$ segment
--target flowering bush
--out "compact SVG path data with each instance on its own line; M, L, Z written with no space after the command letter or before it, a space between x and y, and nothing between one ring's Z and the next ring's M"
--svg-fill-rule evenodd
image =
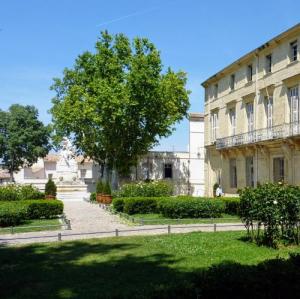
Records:
M294 242L299 243L299 227L298 223L300 220L300 188L296 186L292 186L281 184L274 184L268 183L255 188L246 188L240 191L240 215L243 222L244 222L250 237L258 243L262 243L271 246L276 247L279 240L285 240L289 242Z
M37 188L31 185L23 185L11 184L13 185L1 186L0 189L0 201L14 201L19 200L36 199L40 199L44 198L44 193L39 191Z

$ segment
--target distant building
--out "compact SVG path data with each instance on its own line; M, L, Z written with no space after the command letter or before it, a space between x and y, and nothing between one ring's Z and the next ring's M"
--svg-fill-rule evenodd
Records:
M226 194L235 194L239 188L247 186L255 186L259 183L284 181L291 184L300 184L300 129L299 123L300 113L299 93L300 79L299 45L300 40L300 23L242 57L208 79L202 84L205 89L205 147L206 151L205 166L205 193L212 196L213 186L216 182L221 185Z
M122 180L123 182L134 181L139 181L148 179L153 180L167 179L174 185L174 194L190 194L196 196L202 196L204 192L204 115L199 113L191 113L189 116L189 150L185 152L173 152L151 151L139 161L137 167L132 168L130 178ZM31 167L27 167L20 169L20 171L14 174L15 183L26 184L32 184L43 190L46 182L50 178L56 181L61 180L57 171L57 165L59 158L59 154L49 154L44 159L40 159ZM95 191L96 182L99 177L99 165L93 161L82 157L75 157L78 164L77 178L86 184L88 192Z

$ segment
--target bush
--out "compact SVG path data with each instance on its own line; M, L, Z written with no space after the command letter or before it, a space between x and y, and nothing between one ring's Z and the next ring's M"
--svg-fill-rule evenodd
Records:
M104 185L102 181L103 180L99 180L96 185L96 193L98 194L102 194L104 191Z
M142 198L137 197L135 198L125 198L124 203L123 212L129 214L129 215L136 214L140 214L157 213L158 211L158 203L160 199L158 198L146 198L148 197Z
M10 185L6 186L0 187L0 201L12 201L21 200L21 195L20 193L17 185Z
M90 200L91 202L95 202L96 200L96 192L92 192L90 195Z
M46 195L42 192L41 192L35 187L31 185L25 185L20 187L20 195L22 200L35 199L43 199L45 196Z
M221 197L220 200L222 200L225 204L225 213L232 215L239 215L240 203L240 199L237 197L231 197L233 198L227 197Z
M145 182L133 183L125 184L123 185L118 193L118 196L123 197L160 197L171 196L172 194L172 186L170 182L164 181L160 180L162 181Z
M246 188L240 191L240 216L246 227L248 234L252 240L258 243L262 243L269 246L276 247L279 240L284 240L290 242L295 242L299 244L299 228L298 224L300 220L300 188L297 186L292 186L281 184L274 184L268 183L254 188Z
M12 185L4 186L0 187L0 201L14 201L19 200L36 199L40 199L44 198L44 193L39 191L37 188L31 185L14 185L16 184Z
M45 186L45 193L46 197L48 195L56 197L57 192L57 188L55 182L50 179L49 179Z
M43 218L50 219L62 214L63 212L63 202L58 200L26 200L28 201L24 201L27 206L27 219L36 219Z
M113 209L117 212L124 212L124 208L125 198L114 198L112 202Z
M202 198L204 199L195 198L191 199L175 198L170 199L166 199L159 201L158 206L159 211L161 212L164 217L173 218L216 218L221 217L225 210L225 203L221 200L212 199L208 199Z
M109 182L106 182L103 186L103 193L106 195L111 195L112 191L111 193L111 188Z
M27 214L27 206L21 201L12 201L4 202L4 201L0 203L0 225L1 227L8 226L13 226L18 225L23 222L26 218Z

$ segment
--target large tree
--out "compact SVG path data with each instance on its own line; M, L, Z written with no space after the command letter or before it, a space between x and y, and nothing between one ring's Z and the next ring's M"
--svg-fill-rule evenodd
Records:
M70 136L79 150L99 163L122 174L127 173L131 166L135 165L139 156L145 153L152 147L158 143L159 138L168 136L172 133L175 123L183 119L186 115L189 105L188 92L185 87L187 75L183 72L175 72L168 68L164 73L159 51L147 38L135 38L132 43L123 34L111 35L102 31L100 39L96 43L95 52L85 52L77 58L73 68L65 69L62 79L54 79L54 83L51 88L57 92L51 110L56 133L60 136Z
M20 167L29 166L36 162L39 157L44 157L50 149L50 128L38 120L38 112L36 108L32 106L24 106L16 104L11 106L8 111L0 111L0 158L1 162L9 171L11 176L11 180L13 180L13 172L19 170Z

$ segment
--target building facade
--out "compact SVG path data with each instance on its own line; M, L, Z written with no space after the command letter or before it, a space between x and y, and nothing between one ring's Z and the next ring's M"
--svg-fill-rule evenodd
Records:
M219 183L226 194L236 194L238 189L248 186L255 186L260 183L284 181L290 184L300 185L300 129L299 125L300 111L299 95L300 79L300 57L299 53L300 39L300 23L242 57L202 83L205 91L205 195L212 195L214 184Z

